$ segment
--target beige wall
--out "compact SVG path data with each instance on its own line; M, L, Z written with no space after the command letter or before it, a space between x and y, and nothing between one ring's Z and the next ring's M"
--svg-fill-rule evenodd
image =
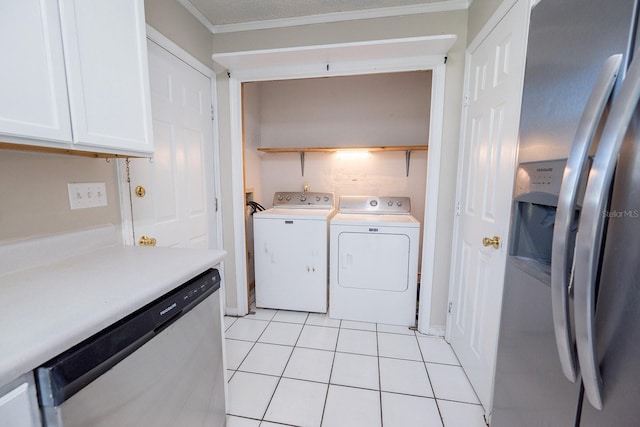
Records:
M47 234L70 231L101 224L113 224L117 226L121 225L119 196L117 188L116 160L94 159L84 157L44 153L0 150L0 241L4 241ZM102 182L106 184L108 207L70 210L67 183L74 182Z
M204 26L192 15L176 0L145 0L145 15L147 23L160 32L194 57L203 64L211 68L214 66L211 58L211 34L208 29Z
M467 39L467 44L471 43L478 34L488 20L494 13L504 0L474 0L471 4L469 8L468 30L467 31L468 36Z
M436 254L431 313L431 326L443 328L446 323L446 309L448 293L451 244L451 236L453 225L454 202L464 65L464 53L467 41L467 10L373 19L234 33L214 34L213 39L213 49L215 53L323 44L446 34L456 34L458 38L449 53L447 62L442 150L442 162L440 176L441 188L437 218L430 219L436 222L438 249ZM222 72L218 76L218 90L221 178L223 184L231 182L231 156L229 118L229 94L226 73ZM233 220L231 187L228 183L222 187L223 217L224 224L232 224ZM225 227L225 249L230 253L234 252L232 227ZM233 260L229 258L226 263L227 284L234 283L235 279ZM236 296L230 290L227 294L227 303L231 308L236 306Z
M260 87L260 137L262 147L331 147L424 145L428 143L432 71L408 72L289 80L254 83Z

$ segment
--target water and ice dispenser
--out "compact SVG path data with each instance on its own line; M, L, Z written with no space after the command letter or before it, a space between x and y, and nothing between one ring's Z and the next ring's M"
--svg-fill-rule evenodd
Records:
M514 196L514 208L510 238L509 255L519 261L520 265L528 270L534 269L546 276L550 273L551 256L554 226L559 194L562 182L566 159L521 163L517 169ZM573 247L577 230L579 211L577 210L574 218L571 237L567 247Z

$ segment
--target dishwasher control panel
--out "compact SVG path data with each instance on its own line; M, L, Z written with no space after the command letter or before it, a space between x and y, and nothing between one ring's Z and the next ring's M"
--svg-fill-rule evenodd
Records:
M155 321L161 323L182 312L205 297L216 291L220 286L220 276L218 270L211 270L191 280L172 292L166 295L162 300L153 307L152 312Z

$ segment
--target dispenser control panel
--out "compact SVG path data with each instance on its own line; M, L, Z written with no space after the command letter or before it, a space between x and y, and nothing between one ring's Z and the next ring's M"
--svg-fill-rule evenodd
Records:
M566 163L566 159L560 159L558 160L541 161L522 163L519 165L517 170L514 194L516 198L522 195L530 193L546 193L557 197L560 192L564 170Z

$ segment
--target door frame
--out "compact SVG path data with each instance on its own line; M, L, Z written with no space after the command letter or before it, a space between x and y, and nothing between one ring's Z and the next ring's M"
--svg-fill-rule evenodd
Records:
M418 328L420 332L443 335L444 331L439 328L432 328L430 321L436 241L436 221L438 206L440 168L444 115L445 93L446 54L386 58L382 48L379 56L369 56L366 60L354 61L339 61L320 67L316 64L296 62L295 66L280 66L264 68L249 67L228 71L229 96L231 161L235 272L237 310L232 314L242 316L248 313L246 250L244 207L244 192L242 126L242 84L246 82L344 76L430 70L432 71L432 90L430 112L429 143L425 205L423 223L424 228L422 245L420 300L418 319ZM319 46L309 46L295 49L292 55L313 51ZM282 59L285 49L274 49L272 53L274 58ZM369 45L389 46L391 40L380 40ZM269 56L270 52L260 50L259 55ZM236 54L240 58L248 53L240 52ZM353 44L346 43L338 46L352 46ZM397 39L400 43L405 39Z
M215 231L216 238L208 243L210 248L222 248L222 224L218 206L220 191L219 140L218 127L212 120L212 144L211 151L205 155L212 160L213 174L205 172L206 188L213 188L215 194L206 196L206 200L209 204L212 212L219 212L215 215L210 215L207 221L207 226L210 234ZM217 117L217 95L216 76L213 70L203 64L157 30L147 24L146 28L147 38L155 43L209 79L211 86L212 117ZM124 159L119 159L117 165L119 179L118 185L120 200L122 224L121 229L123 244L130 246L135 246L130 188L127 179L127 167ZM220 263L221 277L224 277L224 261ZM153 156L148 160L153 163ZM221 289L224 293L224 285Z

